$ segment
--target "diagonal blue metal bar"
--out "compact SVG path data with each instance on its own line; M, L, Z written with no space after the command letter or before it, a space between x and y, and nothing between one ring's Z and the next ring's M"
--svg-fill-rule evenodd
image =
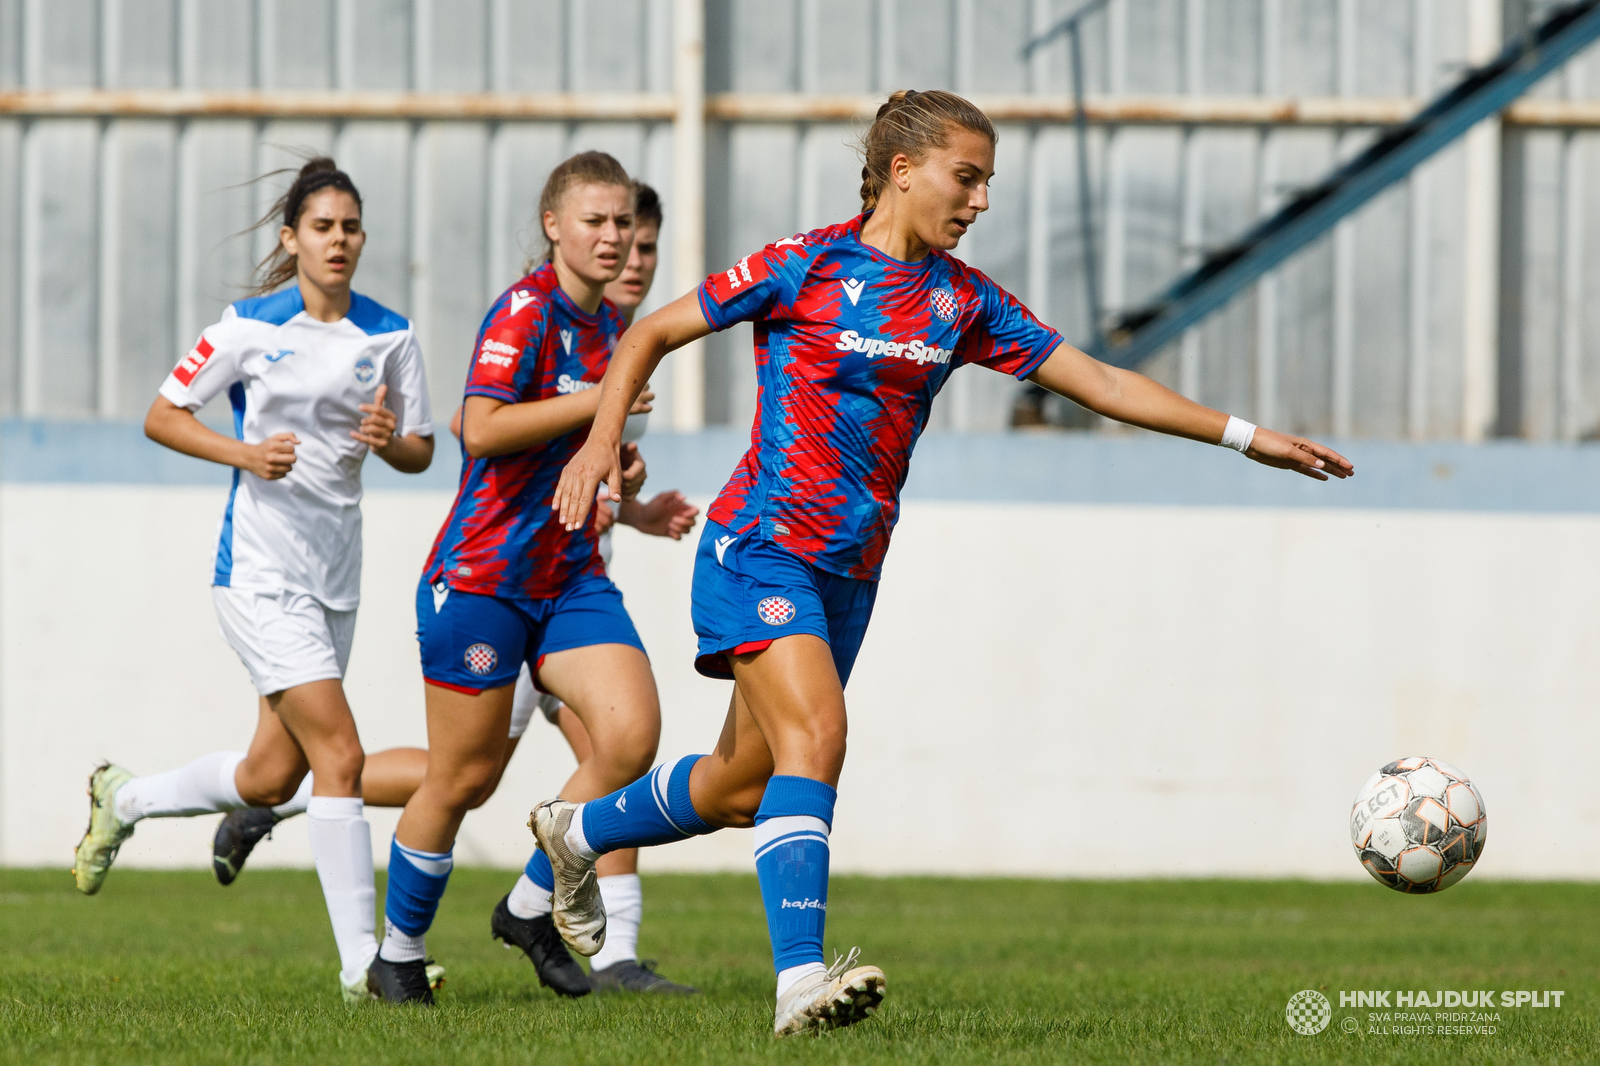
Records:
M1255 227L1229 247L1216 252L1145 308L1122 314L1102 343L1096 338L1090 353L1120 367L1131 367L1147 359L1278 264L1331 229L1340 220L1482 120L1498 112L1565 61L1600 36L1600 0L1583 0L1561 7L1536 28L1509 44L1495 60L1466 74L1463 79L1408 122L1388 130L1373 145Z

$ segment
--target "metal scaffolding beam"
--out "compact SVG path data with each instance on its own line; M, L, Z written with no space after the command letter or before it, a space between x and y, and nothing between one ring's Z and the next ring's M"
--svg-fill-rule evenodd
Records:
M1460 82L1408 121L1384 133L1370 147L1249 231L1233 245L1214 253L1146 307L1124 313L1112 324L1104 342L1091 345L1094 355L1118 366L1131 367L1150 357L1288 257L1326 233L1333 226L1480 121L1508 108L1511 102L1600 35L1600 0L1584 0L1561 7L1536 28L1514 40L1491 62L1468 72ZM1594 112L1594 105L1536 101L1523 106L1531 117L1575 119Z
M23 89L0 91L0 116L39 118L211 118L442 121L675 121L681 117L676 95L665 93L508 93L149 89ZM1413 120L1424 104L1412 97L1327 97L1144 95L1089 96L1085 99L1084 120L1093 125L1228 127L1382 127ZM702 107L707 121L743 123L846 122L871 119L882 102L880 95L756 93L723 93L705 95ZM1600 101L1548 99L1519 101L1504 109L1502 120L1512 126L1574 129L1600 128ZM974 95L973 99L995 122L1074 123L1079 115L1069 96Z

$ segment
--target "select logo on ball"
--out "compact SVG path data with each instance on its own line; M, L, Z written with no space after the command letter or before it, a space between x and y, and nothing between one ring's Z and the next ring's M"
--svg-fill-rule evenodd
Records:
M796 609L790 601L782 597L768 597L758 603L757 612L762 621L770 625L783 625L791 621L795 617Z
M1407 893L1429 893L1444 890L1462 879L1479 860L1486 840L1487 820L1482 797L1464 773L1442 760L1416 756L1396 760L1384 766L1363 785L1353 805L1350 822L1351 840L1357 856L1372 877L1388 887Z
M498 661L498 655L493 647L485 643L477 643L467 649L464 656L465 665L473 673L479 675L487 675L496 668Z

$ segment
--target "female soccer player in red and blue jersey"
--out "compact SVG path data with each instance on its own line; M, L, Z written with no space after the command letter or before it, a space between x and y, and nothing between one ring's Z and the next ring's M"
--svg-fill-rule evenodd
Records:
M568 943L587 953L606 925L592 874L595 857L618 848L656 845L730 826L755 826L756 863L778 972L776 1034L851 1024L874 1011L887 986L880 968L854 965L856 952L826 968L822 956L830 830L847 735L844 690L866 626L911 454L937 392L957 367L972 363L1033 381L1107 417L1198 441L1231 445L1256 461L1324 479L1353 473L1347 460L1319 444L1253 426L1185 399L1142 376L1098 363L1069 345L987 277L948 255L987 205L997 135L985 114L962 98L943 92L896 92L880 110L864 144L863 214L854 220L771 244L633 327L617 348L588 441L565 470L553 500L565 528L581 528L600 482L619 483L619 437L629 408L663 354L714 330L753 320L760 393L751 447L709 512L694 572L693 607L701 673L735 680L732 704L714 755L683 758L594 803L548 801L534 810L534 833L555 866L555 923Z
M430 1002L423 941L449 877L454 839L464 814L492 790L504 765L515 681L525 661L537 686L559 697L582 721L593 745L594 757L580 765L563 791L574 798L594 798L633 778L653 761L660 728L658 697L649 663L617 589L606 576L593 521L563 527L550 507L561 469L583 443L597 406L599 383L624 324L603 290L623 271L633 238L634 190L618 161L601 152L585 152L566 160L551 173L540 199L540 219L549 247L545 262L498 297L482 324L468 374L461 431L464 462L457 497L425 565L416 600L428 723L428 762L424 779L404 808L392 845L386 904L387 933L370 971L385 1000ZM518 886L495 908L494 934L528 950L553 936L549 863L536 852ZM539 969L540 979L576 994L588 990L588 978L558 943ZM610 487L631 498L643 478L643 465L630 447L628 467ZM630 409L648 412L648 396Z

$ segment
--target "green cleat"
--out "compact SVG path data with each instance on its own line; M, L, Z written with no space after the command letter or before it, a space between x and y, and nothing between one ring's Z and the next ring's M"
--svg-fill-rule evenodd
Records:
M135 776L124 768L108 762L96 768L90 776L88 792L91 799L90 820L85 834L77 847L73 872L78 890L92 896L99 890L121 846L133 833L135 826L121 822L115 811L114 800L117 790Z

